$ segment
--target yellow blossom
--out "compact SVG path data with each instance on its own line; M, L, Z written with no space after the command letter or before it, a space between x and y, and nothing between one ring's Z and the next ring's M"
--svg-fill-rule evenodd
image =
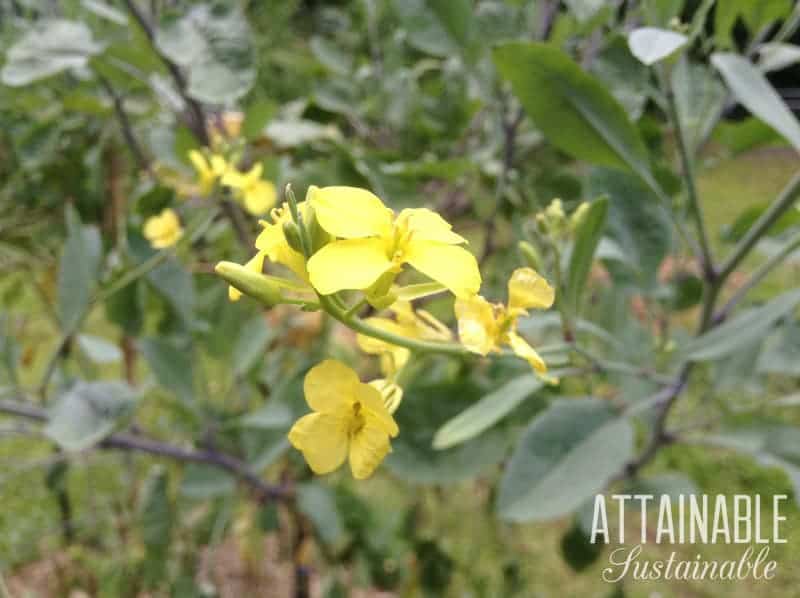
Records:
M320 293L326 295L348 289L368 291L376 282L386 286L385 273L392 277L401 271L403 263L407 263L428 277L444 285L458 297L467 297L479 291L481 277L475 257L461 246L466 240L451 230L451 225L435 212L424 208L403 210L397 216L376 196L367 190L342 186L309 189L309 197L316 219L323 230L340 239L326 245L309 259L308 268L311 283Z
M424 310L414 311L410 303L406 301L397 301L392 305L391 310L395 315L395 320L381 317L368 318L366 322L375 327L406 338L426 340L449 341L452 337L450 330L430 313ZM382 373L391 379L407 362L410 356L410 350L367 335L357 334L357 343L364 352L380 356Z
M199 192L201 196L206 196L212 193L217 182L228 170L228 165L224 157L218 154L212 154L209 161L201 151L191 150L188 155L198 175L199 181Z
M247 211L254 215L259 215L265 213L275 204L277 197L276 187L272 182L262 178L263 167L261 163L257 163L245 174L231 167L222 175L221 182L232 189L236 198L242 202Z
M244 266L258 273L262 272L265 258L288 268L304 282L308 281L305 260L302 254L291 246L287 240L284 231L284 224L293 221L288 204L284 202L282 206L272 209L270 216L273 222L259 221L263 229L256 240L255 246L258 251ZM229 286L229 299L236 302L241 296L241 292ZM305 220L308 215L307 202L302 202L297 206L301 215Z
M528 361L537 373L545 374L547 370L546 364L539 355L516 331L518 317L527 314L528 309L548 309L554 302L554 291L547 281L531 268L519 268L513 272L508 284L509 301L507 305L489 303L486 299L479 295L457 300L455 306L460 340L468 350L485 356L492 351L499 351L501 346L507 345L520 357Z
M289 440L294 447L301 451L312 470L319 475L334 471L348 459L353 476L358 479L368 478L390 450L390 437L397 436L399 429L387 406L380 391L372 385L361 382L354 371L340 362L333 360L326 360L312 368L305 377L304 386L306 400L313 412L300 418L293 426L288 435Z
M176 213L172 209L166 208L159 215L148 218L145 223L143 229L143 234L150 242L152 246L157 249L165 248L174 245L181 237L184 232Z

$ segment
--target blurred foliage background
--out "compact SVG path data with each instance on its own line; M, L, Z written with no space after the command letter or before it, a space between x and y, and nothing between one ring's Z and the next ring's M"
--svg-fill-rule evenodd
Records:
M599 579L610 548L588 544L585 503L598 492L624 489L652 493L797 494L800 487L798 276L800 213L795 207L800 126L792 110L800 107L800 9L789 0L618 0L405 0L194 2L175 0L4 0L0 6L0 412L0 592L13 596L655 596L791 596L800 582L800 535L791 525L788 544L772 546L780 574L771 583L633 582L611 587ZM401 433L377 475L357 484L346 471L315 479L285 436L293 421L306 411L301 382L309 367L331 355L354 366L365 380L378 375L378 360L358 352L353 332L318 313L228 300L226 284L212 274L218 260L247 261L259 225L230 193L199 194L189 152L223 146L245 168L257 167L279 192L290 182L301 197L309 185L351 185L370 189L395 209L430 206L451 221L480 261L484 295L499 302L512 269L532 265L559 287L559 309L520 320L520 331L537 346L558 347L544 356L561 383L547 387L519 360L420 356L397 417ZM143 223L170 207L178 213L185 232L177 245L156 251L143 235ZM567 215L589 201L591 218L570 231L543 230L535 217L559 197ZM649 546L648 557L738 558L737 546ZM434 298L424 307L453 327L452 299Z

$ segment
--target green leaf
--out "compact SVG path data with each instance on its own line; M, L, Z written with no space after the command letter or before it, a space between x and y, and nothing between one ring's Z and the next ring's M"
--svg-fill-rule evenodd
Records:
M779 467L786 472L794 488L795 499L800 505L800 428L783 424L755 422L746 425L729 428L717 434L705 435L701 438L702 442L712 445L737 451L751 456L764 465Z
M91 361L102 364L109 363L116 363L122 360L122 352L118 346L107 340L97 336L86 334L80 334L77 338L77 342L81 349Z
M796 150L800 151L800 124L775 90L762 73L746 59L736 54L730 53L714 53L711 58L711 62L720 73L737 100L754 115L769 125L789 141Z
M230 495L235 490L236 482L234 478L220 468L205 464L190 463L184 469L180 490L182 496L196 500L206 500L217 497Z
M183 402L191 404L194 400L194 378L191 351L184 348L179 348L166 339L152 337L139 340L138 346L160 385L173 392Z
M472 438L487 430L513 410L524 400L543 386L543 382L531 373L516 378L508 382L494 391L483 397L476 403L463 411L440 427L433 438L433 447L437 449L447 449Z
M249 140L254 140L263 136L268 122L273 118L277 112L277 106L272 100L261 100L248 106L242 126L242 133L245 138Z
M694 339L686 345L683 351L685 358L694 361L707 361L722 358L734 352L739 348L763 337L776 322L794 310L800 302L800 289L795 289L781 295L762 306L748 309L717 327Z
M287 429L293 420L293 415L291 409L283 403L272 400L265 405L241 417L238 421L238 425L244 427L264 429Z
M386 467L399 477L409 482L423 484L446 484L470 479L501 460L508 447L507 434L500 430L488 430L481 435L459 445L445 450L437 450L432 447L434 434L443 424L473 404L486 393L470 382L445 383L406 389L402 408L394 415L399 427L405 432L392 441L392 451L385 461Z
M274 335L272 329L268 327L262 314L258 314L252 318L241 327L231 359L235 376L242 376L249 372L263 358L268 346Z
M589 534L585 533L581 526L576 521L569 530L562 535L561 542L561 553L564 560L574 572L581 572L590 566L597 560L604 550L605 546L602 542L595 543L591 543Z
M156 45L167 57L188 70L187 93L196 100L216 104L225 104L243 97L253 86L256 76L256 65L250 30L245 17L238 3L216 3L196 5L180 18L167 21L158 28L155 38Z
M652 27L645 27L632 30L628 37L629 46L633 55L644 64L650 66L669 57L686 44L688 39L685 35L669 30Z
M439 20L449 35L462 49L467 50L470 46L472 34L472 20L473 8L471 0L427 0L428 5Z
M561 399L532 421L519 443L501 481L497 509L503 519L514 521L539 521L562 516L576 509L589 497L601 491L612 477L620 472L633 453L634 445L633 430L629 420L619 417L607 402L597 399Z
M116 382L78 382L70 390L59 396L49 413L49 420L43 431L51 439L66 451L79 451L93 446L113 431L119 420L130 413L137 399L137 393L125 383Z
M761 44L758 49L759 51L758 68L763 72L779 71L800 62L800 46L792 44L774 42Z
M67 236L59 264L57 310L62 329L66 333L73 332L85 315L89 307L92 289L95 281L99 259L98 250L99 237L95 228L83 226L76 211L71 205L66 208Z
M635 267L635 278L633 282L646 289L655 287L657 283L657 274L660 264L671 248L672 242L671 222L668 215L653 192L635 177L625 173L608 169L596 168L590 173L589 190L591 195L609 195L610 203L607 219L607 233L617 244L626 259L624 263ZM618 268L626 268L621 262Z
M800 327L795 322L789 321L776 333L771 335L759 357L757 367L759 373L777 374L795 377L800 376Z
M690 151L695 153L710 134L725 103L727 94L724 87L707 66L690 62L685 56L678 63L672 71L671 78L671 85L683 134Z
M580 22L585 22L590 20L606 3L604 0L565 0L565 3L570 10Z
M723 228L722 237L724 241L731 243L738 242L748 231L751 227L763 214L770 206L771 202L763 202L751 206L745 209L736 219L733 223ZM800 210L796 209L785 211L772 226L768 229L767 234L770 236L777 236L791 228L800 225Z
M582 220L574 233L575 240L570 256L566 293L566 303L571 307L572 313L578 313L584 288L595 254L598 245L605 229L606 221L609 205L608 197L601 197L592 202Z
M650 185L656 185L650 171L646 147L622 107L599 80L584 71L564 51L546 44L515 42L499 46L494 51L494 61L501 75L510 82L513 91L536 126L553 145L577 158L599 165L632 170Z
M168 491L168 478L165 470L160 466L153 466L145 482L140 503L139 512L140 527L143 541L149 549L158 548L162 549L169 545L169 541L172 525L172 511Z
M460 51L456 40L449 34L442 23L425 0L393 0L392 5L407 35L407 42L413 47L424 52L437 56L445 56Z
M299 510L310 519L323 542L330 547L338 547L345 541L345 530L338 512L334 496L329 488L314 482L297 485L297 505Z
M124 26L128 24L128 20L125 13L100 0L81 0L80 2L81 6L90 12L100 17L116 24Z
M5 63L0 74L0 81L9 86L23 86L72 68L85 68L90 57L102 52L102 46L93 40L91 32L84 23L60 19L39 21L15 43L8 50Z

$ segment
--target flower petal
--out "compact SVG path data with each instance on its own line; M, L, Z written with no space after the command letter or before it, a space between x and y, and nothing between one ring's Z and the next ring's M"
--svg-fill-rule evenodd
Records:
M350 444L349 457L352 474L357 479L365 479L371 476L374 471L390 450L389 438L384 430L367 419L364 427L352 437Z
M289 432L288 437L291 444L303 453L304 457L311 468L317 474L324 474L332 472L340 466L346 459L348 450L348 421L346 417L340 414L320 413L313 413L302 417L293 426Z
M356 339L358 345L361 350L372 355L389 355L391 359L391 370L396 371L403 367L408 360L410 353L408 349L362 334L357 334ZM406 335L406 331L401 325L391 320L384 318L369 318L365 321L374 327L403 336Z
M530 308L537 309L546 309L552 306L555 296L555 291L546 280L530 267L515 269L508 283L509 303L509 309L512 313L526 310Z
M323 412L335 412L343 408L348 408L356 399L357 388L361 384L355 371L339 361L328 359L314 366L306 375L304 382L304 392L307 403L314 411Z
M268 210L275 204L277 197L276 189L273 183L269 181L259 180L248 187L244 193L243 201L247 211L254 215L259 215L264 213Z
M380 239L349 239L331 243L323 247L309 259L307 266L311 283L320 293L326 295L345 289L360 290L367 289L385 272L392 266L392 262L388 259L384 242Z
M322 228L333 236L349 239L376 236L391 236L393 212L384 205L378 197L365 189L343 186L331 186L320 188L310 188L309 195L317 220Z
M538 374L545 374L547 371L547 367L544 361L538 353L529 345L527 341L520 336L515 332L509 332L508 337L510 346L516 355L526 360Z
M438 214L431 210L424 208L418 208L414 209L404 209L400 213L397 220L398 223L407 222L410 231L412 231L412 238L427 241L435 241L447 244L459 244L468 242L464 238L452 231L452 226Z
M210 168L208 163L206 159L200 151L196 150L190 150L188 153L189 160L190 160L197 173L201 175L210 174Z
M454 309L458 322L459 339L466 348L475 353L486 355L492 350L497 348L497 325L492 306L486 299L479 295L464 299L456 299Z
M476 294L480 288L481 282L481 277L475 257L462 247L429 241L419 241L413 239L407 244L404 256L405 261L430 278L444 285L459 298L463 298Z
M398 436L399 429L394 419L383 402L383 398L380 392L374 387L368 384L359 383L356 392L356 398L361 404L363 413L368 422L372 420L372 425L380 427L384 432L392 437Z

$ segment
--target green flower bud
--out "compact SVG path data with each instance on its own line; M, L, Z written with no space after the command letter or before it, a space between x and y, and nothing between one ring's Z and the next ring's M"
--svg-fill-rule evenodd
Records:
M296 223L290 220L284 223L282 227L285 239L286 239L287 243L291 248L299 253L303 254L303 248L301 238L300 231Z
M528 266L539 272L544 271L542 258L538 250L530 243L526 241L522 241L518 243L518 248L522 256L524 263Z
M266 306L271 307L283 302L280 286L269 277L236 263L224 261L218 263L215 267L215 272L224 279L232 286L241 292L257 300Z
M578 207L572 214L570 218L570 231L574 233L574 232L578 230L585 220L589 209L589 202L582 202Z

